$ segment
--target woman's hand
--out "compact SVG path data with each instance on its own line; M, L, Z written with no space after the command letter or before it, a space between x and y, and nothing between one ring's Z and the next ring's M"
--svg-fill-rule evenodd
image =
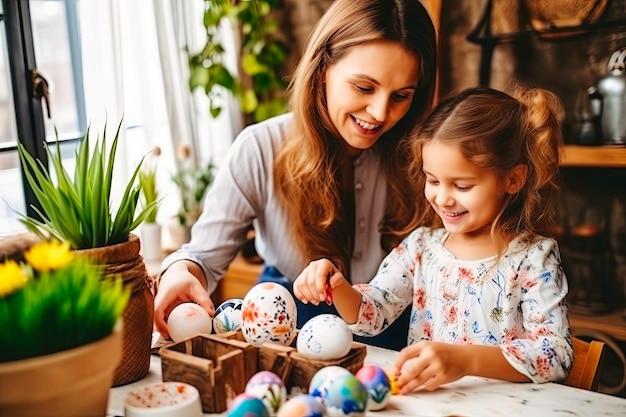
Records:
M154 301L154 319L155 327L162 337L169 339L169 334L166 322L169 315L173 308L182 303L187 302L195 302L207 311L212 318L214 315L215 309L206 289L201 282L203 275L202 271L195 263L187 261L176 261L161 275Z
M315 305L325 301L332 304L332 290L337 287L347 282L342 274L335 266L332 262L327 259L319 259L310 263L302 272L293 283L293 288L294 294L303 304L311 303Z
M470 361L466 354L466 346L439 342L423 341L404 348L398 355L395 364L395 374L400 394L404 395L417 390L433 391L443 384L454 381L468 374L468 368Z

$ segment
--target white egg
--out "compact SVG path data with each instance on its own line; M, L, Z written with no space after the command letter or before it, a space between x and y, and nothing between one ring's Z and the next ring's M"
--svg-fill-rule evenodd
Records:
M304 356L319 360L332 360L341 358L347 355L351 348L353 337L351 330L345 321L337 315L331 314L320 314L307 321L302 327L298 335L296 348L298 352Z
M171 338L174 342L179 342L191 338L200 334L210 334L212 331L212 320L208 313L201 307L194 303L189 302L180 304L173 309L170 314L167 321L168 330Z
M297 315L297 307L294 298L286 288L279 284L271 282L262 282L251 288L243 299L242 312L242 323L241 328L244 339L255 346L271 341L285 345L290 345L296 335Z

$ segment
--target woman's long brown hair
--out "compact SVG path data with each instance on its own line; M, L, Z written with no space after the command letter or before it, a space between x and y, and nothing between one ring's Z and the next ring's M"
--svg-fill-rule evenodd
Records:
M290 106L294 119L289 136L275 163L274 172L277 190L292 217L292 238L301 252L310 260L323 257L330 258L345 274L349 276L350 257L342 233L353 229L355 220L342 205L340 184L347 182L341 175L340 164L347 159L343 140L332 124L327 109L323 77L326 68L341 59L351 47L373 41L385 40L397 42L418 58L421 64L420 78L413 101L406 115L377 141L374 149L379 153L389 187L388 195L381 195L380 199L386 199L385 215L379 227L383 235L381 245L386 252L407 235L409 222L414 218L418 196L406 172L411 157L406 137L418 121L430 108L433 101L436 72L436 41L435 30L427 12L418 0L336 0L320 20L308 40L307 47L290 83Z

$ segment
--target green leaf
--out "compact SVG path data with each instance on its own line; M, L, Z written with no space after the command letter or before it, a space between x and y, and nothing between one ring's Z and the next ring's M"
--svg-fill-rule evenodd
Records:
M235 84L234 78L230 72L221 64L215 64L210 70L210 75L214 83L222 86L230 90L232 89Z
M255 111L258 106L258 102L257 97L254 91L249 89L244 94L242 98L242 107L245 113L251 113Z
M210 75L208 69L202 66L195 65L190 67L189 89L192 91L199 87L204 87L209 81Z
M246 74L250 75L254 75L263 72L267 71L267 66L263 65L258 61L256 56L252 54L245 54L242 60L242 67Z

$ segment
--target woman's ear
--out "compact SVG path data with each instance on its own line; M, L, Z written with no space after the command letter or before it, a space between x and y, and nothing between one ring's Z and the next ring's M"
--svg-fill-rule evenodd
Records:
M508 194L515 194L520 191L525 184L527 177L528 171L528 167L525 165L517 165L510 170L507 176L505 189Z

